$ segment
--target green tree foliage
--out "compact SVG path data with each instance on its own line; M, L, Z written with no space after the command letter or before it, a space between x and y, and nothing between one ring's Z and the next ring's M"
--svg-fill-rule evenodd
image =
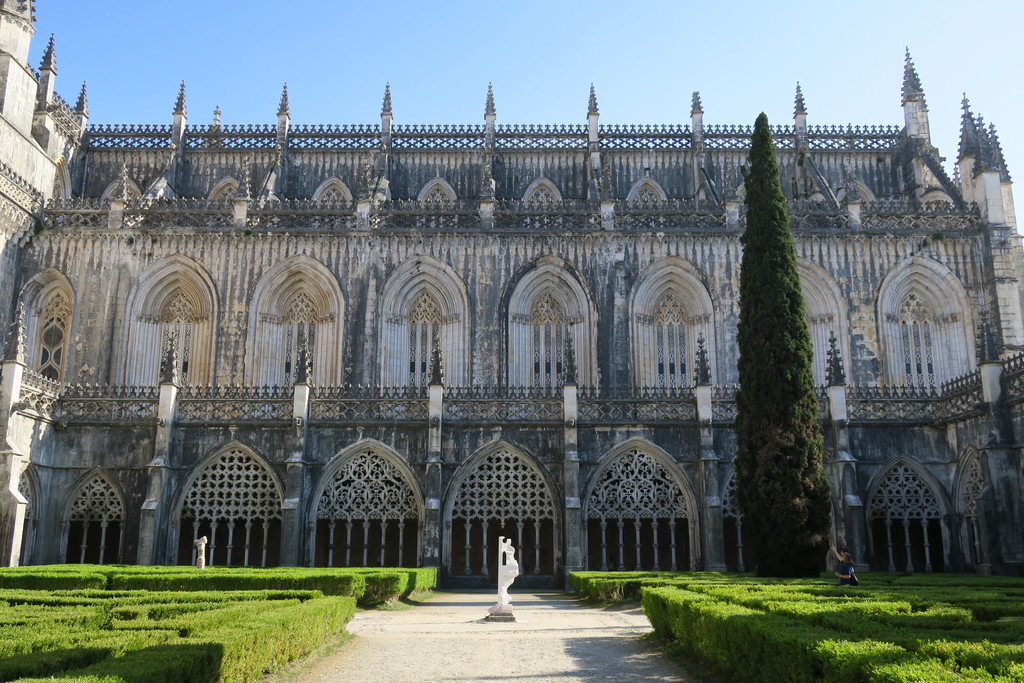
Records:
M747 209L740 280L740 315L738 331L740 389L737 396L737 496L743 515L744 540L759 576L807 576L819 573L826 550L830 511L829 486L822 467L824 450L812 371L812 345L807 325L785 197L782 192L775 149L766 115L762 113L756 121L745 184Z

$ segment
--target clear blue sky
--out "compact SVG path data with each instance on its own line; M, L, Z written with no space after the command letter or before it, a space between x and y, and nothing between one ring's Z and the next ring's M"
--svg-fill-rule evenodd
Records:
M169 123L179 81L187 82L189 122L209 123L214 105L222 106L224 123L273 123L282 84L288 81L293 123L376 123L385 81L391 82L396 123L480 123L487 83L494 84L499 123L584 123L589 85L595 82L603 123L688 123L691 91L701 91L707 123L752 123L762 109L777 124L792 121L794 83L801 81L812 124L903 124L900 96L905 45L910 47L930 108L933 142L951 162L957 156L961 93L966 91L975 111L997 126L1011 173L1024 179L1024 121L1020 86L1024 64L1024 5L1017 0L954 2L950 0L865 0L855 3L824 0L794 2L607 0L483 2L392 2L228 0L128 1L37 0L38 20L31 61L37 65L49 33L56 34L59 92L72 103L83 80L88 80L92 123Z

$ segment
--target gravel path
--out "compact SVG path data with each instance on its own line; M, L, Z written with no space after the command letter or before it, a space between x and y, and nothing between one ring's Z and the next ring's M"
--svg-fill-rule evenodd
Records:
M559 593L512 593L516 623L490 623L481 619L494 601L493 592L439 593L423 604L401 611L367 611L358 613L347 629L356 637L341 648L288 679L302 682L347 681L371 682L414 681L497 681L520 679L535 681L700 681L641 637L652 629L638 606L596 609Z

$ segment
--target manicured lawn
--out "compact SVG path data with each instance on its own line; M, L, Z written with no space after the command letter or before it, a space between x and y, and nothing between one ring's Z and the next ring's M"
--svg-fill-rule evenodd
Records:
M923 575L901 576L882 573L863 573L860 587L838 587L830 574L819 579L759 579L749 575L697 573L611 572L578 572L570 580L580 595L601 600L639 598L657 634L672 640L730 680L747 681L927 682L936 681L1024 681L1024 579L955 575Z

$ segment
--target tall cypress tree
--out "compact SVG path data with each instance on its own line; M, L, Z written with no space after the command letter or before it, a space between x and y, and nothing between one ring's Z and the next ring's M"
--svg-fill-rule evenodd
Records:
M743 516L744 538L759 576L807 576L819 573L826 549L830 510L829 486L823 470L824 449L812 371L813 349L807 325L786 201L782 192L775 148L764 112L756 120L745 183L746 226L741 238L743 249L740 279L740 315L738 331L740 389L737 395L737 496Z

